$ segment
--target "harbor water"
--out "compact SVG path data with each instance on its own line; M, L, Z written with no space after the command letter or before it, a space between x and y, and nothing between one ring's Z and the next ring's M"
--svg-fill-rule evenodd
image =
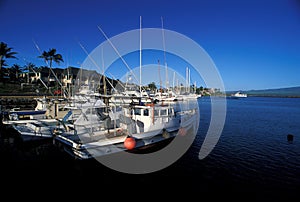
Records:
M143 174L128 174L119 172L109 168L95 160L76 160L53 144L51 140L24 144L10 131L1 131L0 148L2 182L8 186L13 185L14 189L23 189L29 181L42 187L54 182L56 191L75 184L88 185L91 181L100 189L125 187L129 189L141 189L149 184L152 188L152 192L158 189L163 193L167 190L191 190L186 194L193 196L202 193L217 193L226 191L228 197L233 196L241 201L250 197L254 200L265 199L275 199L284 201L294 199L300 189L300 98L249 97L240 99L227 99L226 121L220 138L213 150L203 159L199 160L199 152L209 127L211 115L211 104L209 96L198 99L200 115L200 119L198 132L193 143L186 153L177 161L166 168L153 173ZM287 140L288 134L292 135L293 139ZM237 195L237 193L249 193L249 195Z

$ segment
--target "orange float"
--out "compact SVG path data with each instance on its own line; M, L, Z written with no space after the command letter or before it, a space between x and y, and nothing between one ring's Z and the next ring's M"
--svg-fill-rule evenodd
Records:
M136 142L134 138L129 136L125 139L124 143L124 147L129 150L134 149L136 145Z

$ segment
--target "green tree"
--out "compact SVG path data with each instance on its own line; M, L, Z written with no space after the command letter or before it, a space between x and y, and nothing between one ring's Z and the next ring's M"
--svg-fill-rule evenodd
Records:
M6 62L5 64L5 59L10 58L18 58L15 55L18 53L13 51L12 52L12 48L7 46L7 44L3 42L1 42L0 45L0 75L1 79L0 77L1 81L3 76L2 67L7 66Z
M60 62L64 62L62 55L58 53L56 53L56 49L54 48L50 49L48 50L50 51L43 51L42 55L38 56L39 58L43 58L45 61L48 66L49 64L48 86L50 85L50 77L51 73L52 73L56 80L59 84L61 86L62 86L61 82L60 82L55 74L52 69L52 63L54 62L58 64L60 64ZM49 89L48 89L52 95L53 93L51 91L50 87Z
M148 88L153 92L155 92L155 91L157 88L155 82L150 82L152 83L148 84Z
M7 66L7 65L4 60L0 60L0 64L1 68L2 71L2 67Z
M58 64L60 64L60 62L64 62L62 55L58 53L56 53L56 49L52 48L53 49L49 49L49 51L43 51L42 55L38 56L39 58L43 58L47 64L48 64L51 69L52 67L52 63L54 62Z
M22 67L20 65L16 64L14 64L10 69L10 77L11 81L15 82L19 81L19 75L22 71Z

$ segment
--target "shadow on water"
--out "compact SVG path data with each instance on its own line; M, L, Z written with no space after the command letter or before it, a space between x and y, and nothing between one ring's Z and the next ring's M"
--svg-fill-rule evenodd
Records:
M171 193L177 195L188 195L199 198L205 196L227 198L236 201L267 201L271 200L278 201L286 201L298 197L298 191L300 187L300 180L299 119L300 113L291 113L298 109L299 101L294 100L290 102L274 99L252 98L243 101L233 100L228 101L227 119L220 140L211 153L204 160L199 160L198 154L209 125L210 115L210 109L209 100L199 100L200 114L200 121L198 133L192 145L180 159L166 168L153 173L143 174L126 174L111 169L94 159L84 160L76 160L54 145L51 140L38 142L23 143L17 136L5 131L1 132L0 144L1 170L2 181L9 189L12 185L15 189L25 189L29 181L42 187L54 184L56 192L71 187L74 195L79 189L81 193L97 193L114 189L132 190L136 192L150 189L152 193ZM293 141L288 141L287 133L294 134ZM125 159L119 163L127 163ZM238 195L243 192L247 195Z

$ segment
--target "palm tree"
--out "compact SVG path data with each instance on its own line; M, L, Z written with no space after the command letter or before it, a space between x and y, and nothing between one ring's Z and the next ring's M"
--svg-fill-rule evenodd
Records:
M157 88L155 82L152 82L148 84L148 89L149 87L151 91L154 92L155 92L155 91Z
M7 66L6 62L5 64L5 59L8 58L16 58L15 55L16 53L17 55L17 52L13 52L12 49L13 48L8 47L6 43L2 42L0 44L0 74L2 79L2 67Z
M0 60L1 69L3 68L1 67L7 66L7 63L6 65L5 60Z
M60 82L55 74L52 69L52 65L53 61L58 64L60 64L60 62L64 62L61 54L56 53L56 49L54 48L50 49L48 50L50 51L43 51L42 55L38 56L39 58L43 58L49 67L48 84L49 86L50 78L51 71L54 76L56 80L59 84L61 86L62 86L61 82Z
M52 67L52 65L53 61L58 64L60 64L60 62L64 62L61 54L56 53L56 49L52 48L53 49L49 49L49 51L43 51L42 55L38 56L39 58L43 58L49 66L51 69ZM48 63L49 61L49 65Z
M10 69L10 77L11 81L15 82L18 81L19 81L19 75L22 71L22 67L20 65L16 64L14 64Z

